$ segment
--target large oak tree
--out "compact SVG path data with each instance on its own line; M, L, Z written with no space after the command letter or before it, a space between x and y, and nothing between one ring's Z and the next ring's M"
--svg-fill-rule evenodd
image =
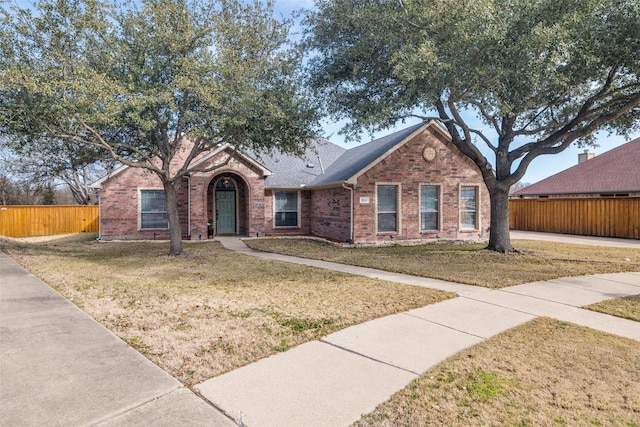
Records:
M592 144L594 132L605 130L624 132L637 131L640 121L640 3L636 0L349 0L316 0L317 9L307 16L307 46L314 56L310 63L310 82L326 102L327 112L336 118L348 119L346 132L356 134L363 128L382 129L409 117L436 118L448 129L454 145L477 165L489 190L491 200L490 249L505 253L513 250L509 236L508 196L510 187L520 180L533 160L542 155L560 153L573 143ZM486 144L489 150L479 150L479 144ZM482 151L493 153L487 158Z
M316 111L302 92L298 83L301 52L289 42L290 21L274 17L273 2L230 0L151 0L111 5L97 0L41 0L29 9L4 8L0 30L0 129L15 144L32 149L64 143L80 154L98 146L121 164L148 170L158 176L165 190L171 239L170 255L181 254L182 246L176 195L183 177L194 172L207 172L220 165L204 168L193 165L199 156L221 142L230 143L238 149L249 147L257 151L299 152L315 132Z

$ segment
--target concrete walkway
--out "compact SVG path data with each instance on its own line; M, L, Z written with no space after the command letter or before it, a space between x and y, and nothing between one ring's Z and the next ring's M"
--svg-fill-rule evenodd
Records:
M354 326L207 381L194 387L203 400L131 348L56 292L0 252L0 424L15 426L45 425L50 426L86 425L99 426L225 426L234 425L218 408L241 425L254 426L345 426L370 411L424 371L463 349L505 330L540 316L548 316L580 324L640 341L640 324L580 309L580 306L601 300L640 293L640 273L633 273L567 278L494 290L326 262L252 251L237 238L221 238L226 247L249 255L456 292L458 298Z
M306 265L402 283L457 292L460 297L411 311L374 320L342 330L317 341L310 342L197 385L195 389L204 397L231 417L249 426L346 426L359 419L362 414L369 412L422 373L452 355L487 338L540 316L549 316L640 341L640 323L579 309L584 305L608 299L640 293L640 273L601 275L559 279L494 290L321 261L303 259L251 250L238 238L218 238L228 249L263 258Z

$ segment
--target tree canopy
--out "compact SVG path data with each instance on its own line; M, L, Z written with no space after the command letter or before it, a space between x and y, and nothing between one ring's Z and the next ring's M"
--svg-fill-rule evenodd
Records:
M16 146L50 147L63 141L79 156L93 147L106 151L115 160L125 165L147 169L160 177L166 193L172 255L182 251L176 196L182 176L204 170L194 166L194 159L223 141L239 148L250 147L256 151L300 152L316 130L316 110L299 85L301 52L289 42L288 32L291 22L274 18L273 2L230 0L147 0L127 5L109 5L95 0L40 0L32 9L4 9L0 30L0 114L1 130ZM180 152L187 153L184 160L176 167L175 160Z
M462 2L454 0L317 0L317 10L308 14L306 44L313 57L309 66L310 83L325 102L326 112L338 119L349 119L345 131L355 135L361 128L382 129L409 117L436 118L448 129L453 144L479 167L491 197L491 224L489 248L503 253L513 250L509 240L508 189L522 178L532 160L542 155L560 153L573 143L591 144L594 132L605 130L626 134L640 129L640 3L634 0L473 0ZM485 144L494 157L490 161L477 145ZM473 125L477 118L483 126Z

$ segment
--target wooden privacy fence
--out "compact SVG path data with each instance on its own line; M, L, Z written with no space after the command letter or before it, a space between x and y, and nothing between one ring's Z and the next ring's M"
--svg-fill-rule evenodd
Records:
M77 206L0 206L0 235L11 237L23 237L52 235L85 232L97 232L99 225L99 206L87 206L79 205Z
M537 231L592 236L640 239L640 198L570 198L556 199L510 199L510 227L514 230Z

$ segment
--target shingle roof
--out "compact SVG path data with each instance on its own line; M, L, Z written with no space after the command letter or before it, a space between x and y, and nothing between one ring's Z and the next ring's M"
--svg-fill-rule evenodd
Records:
M310 145L303 156L296 156L274 152L269 154L260 154L250 151L243 152L273 173L266 178L265 186L269 188L297 188L302 186L311 187L344 182L360 173L382 156L383 156L419 129L426 124L421 123L351 149L347 150L323 139L315 139Z
M258 153L252 150L243 150L240 154L264 168L271 175L265 174L265 188L285 188L316 187L341 183L355 177L364 172L378 160L388 154L415 132L424 127L428 126L434 122L429 124L421 123L348 150L323 139L317 138L311 142L303 155L298 156L276 152L265 154ZM219 151L229 146L224 146L203 157L200 161L205 161ZM95 183L99 186L108 176Z
M588 160L515 192L515 195L550 195L625 192L640 191L640 137Z
M273 173L265 178L265 186L272 188L295 188L308 185L322 175L323 167L325 171L347 150L323 139L314 139L302 156L297 156L275 152L268 154L260 154L249 150L245 151L246 155L252 158Z
M424 122L410 127L381 138L348 150L328 168L326 168L326 173L318 177L311 185L318 186L338 182L343 182L353 177L362 171L368 166L404 140L424 125Z

